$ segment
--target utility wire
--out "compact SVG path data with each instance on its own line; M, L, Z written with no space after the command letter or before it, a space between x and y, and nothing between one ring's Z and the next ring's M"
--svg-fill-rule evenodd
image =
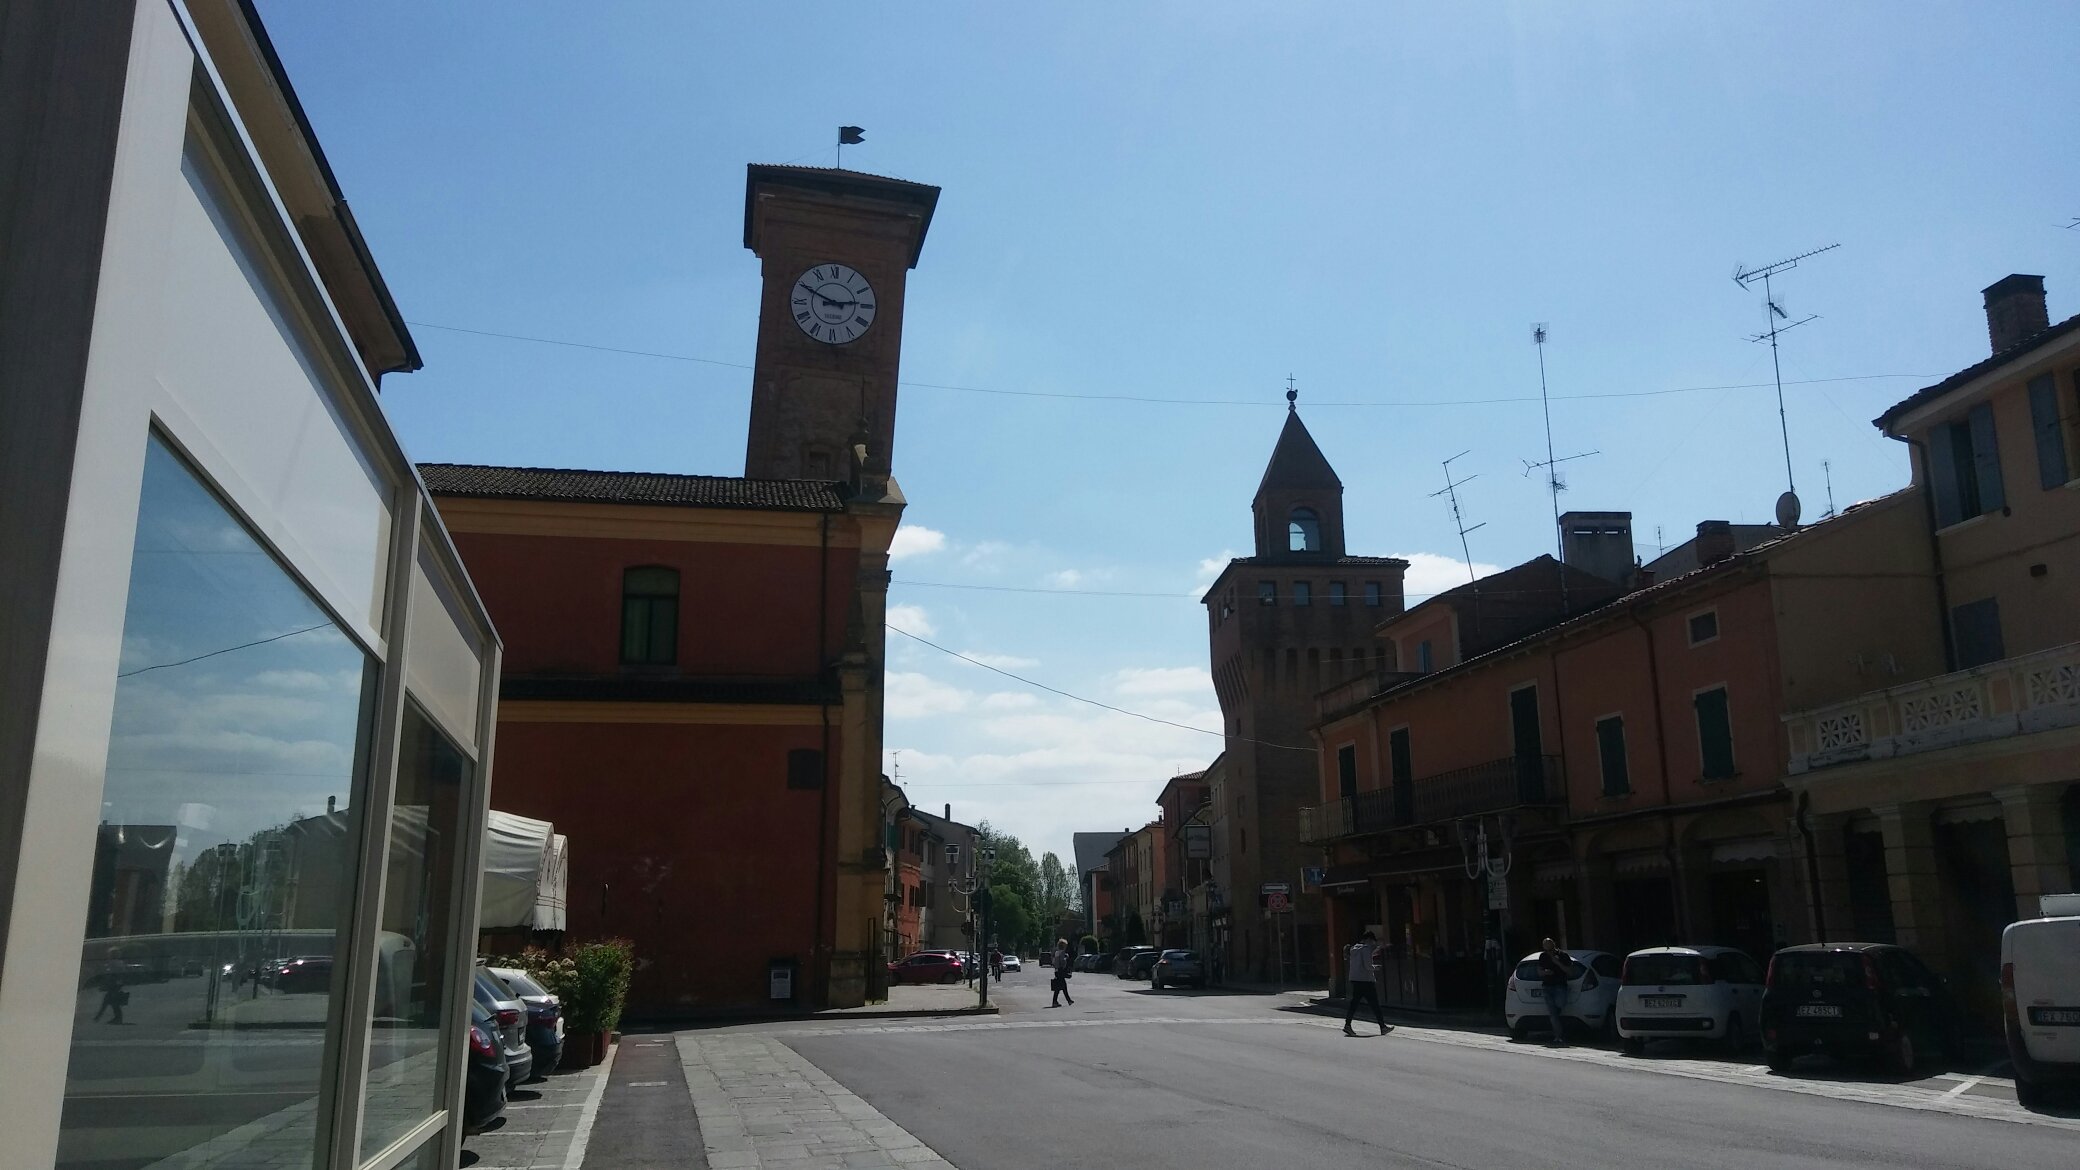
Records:
M1254 399L1181 398L1006 389L902 380L899 386L1011 397L1172 405L1248 406L1277 405ZM750 364L683 354L620 347L407 320L412 327L500 339L748 370L756 368ZM1486 398L1385 401L1313 401L1311 408L1442 408L1477 405L1516 404L1541 400L1526 396ZM1552 396L1554 401L1639 398L1724 390L1769 388L1776 383L1745 383L1715 386L1696 386ZM1937 376L1917 373L1889 373L1788 381L1784 386L1906 378L1923 379Z
M118 678L132 677L150 671L181 666L213 657L282 640L332 626L331 622L322 622L310 626L269 637L212 651L181 660L150 665L119 673Z
M923 644L950 656L1034 688L1099 708L1150 722L1196 733L1228 739L1225 732L1195 727L1115 706L1066 691L1005 670L952 650L891 624L886 626L889 631ZM1312 753L1317 750L1310 746L1294 746L1236 736L1236 742L1255 743L1277 749Z
M1029 594L1075 595L1110 597L1135 597L1165 599L1201 599L1204 589L1181 593L1027 587L929 581L906 578L891 578L891 585ZM1483 587L1480 592L1483 597L1526 596L1552 595L1553 589L1491 589ZM1418 603L1442 596L1450 590L1431 593L1403 593L1404 602ZM1249 593L1237 602L1237 609L1251 603L1262 604L1263 594ZM1311 606L1332 607L1323 593L1317 592L1310 597ZM1282 592L1274 595L1276 601L1290 601L1292 594ZM1361 608L1347 603L1348 608ZM1642 544L1639 548L1652 547Z

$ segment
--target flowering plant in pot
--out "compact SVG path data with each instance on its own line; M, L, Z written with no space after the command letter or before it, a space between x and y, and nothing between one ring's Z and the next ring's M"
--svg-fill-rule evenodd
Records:
M618 1023L623 1008L633 965L632 944L627 939L616 938L568 946L559 954L529 946L518 956L494 958L490 965L523 969L559 1001L568 1039L562 1064L568 1067L585 1067L603 1060L609 1035Z

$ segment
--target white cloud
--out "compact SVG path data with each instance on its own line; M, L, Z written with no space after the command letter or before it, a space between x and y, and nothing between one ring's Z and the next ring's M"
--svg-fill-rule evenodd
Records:
M1391 554L1409 561L1409 566L1404 575L1404 596L1411 607L1428 597L1469 583L1468 562L1440 554L1416 552ZM1472 568L1474 575L1485 576L1497 572L1501 566L1474 561Z
M909 557L929 554L942 550L946 544L946 538L943 532L919 525L906 524L899 527L892 539L889 554L891 560L899 560Z
M911 604L890 605L886 612L886 624L895 629L922 637L929 637L936 631L923 606Z
M1038 696L1021 692L994 692L983 697L979 706L986 711L1006 711L1027 710L1039 706Z
M1003 541L986 540L968 547L961 557L962 565L987 571L999 570L1005 557L1011 550L1011 546Z
M918 718L954 713L967 709L971 697L968 692L920 673L890 671L885 674L885 714L891 719Z
M1039 665L1039 660L1015 655L991 653L964 649L963 656L976 662L1003 670L1029 669Z
M1076 569L1065 569L1048 574L1045 580L1052 586L1058 588L1073 588L1082 583L1084 579L1084 575Z
M1221 573L1238 554L1229 549L1224 549L1217 556L1201 559L1197 566L1197 579L1201 584L1209 583Z
M1206 669L1197 667L1160 668L1126 668L1114 672L1110 679L1112 689L1120 695L1172 695L1188 693L1209 694L1213 688L1210 674Z

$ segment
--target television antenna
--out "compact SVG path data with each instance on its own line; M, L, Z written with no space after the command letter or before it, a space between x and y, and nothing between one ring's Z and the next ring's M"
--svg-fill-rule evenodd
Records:
M1456 496L1456 488L1477 478L1477 473L1455 481L1450 468L1450 463L1469 454L1468 449L1442 461L1446 484L1444 488L1428 494L1430 499L1441 495L1448 497L1455 526L1461 543L1473 596L1474 632L1477 640L1479 632L1478 580L1471 558L1467 535L1485 525L1485 521L1469 526L1465 524L1461 508Z
M1556 459L1554 453L1546 372L1542 351L1549 335L1548 325L1541 322L1532 325L1532 338L1538 354L1547 459L1541 462L1524 461L1526 477L1534 470L1542 470L1550 496L1556 543L1556 562L1564 564L1565 556L1564 538L1560 531L1558 499L1560 492L1566 490L1566 484L1559 472L1558 465L1601 453L1594 450ZM1569 605L1565 570L1558 574L1563 613Z
M1732 277L1745 291L1758 279L1765 285L1765 332L1748 337L1751 342L1768 341L1771 351L1787 477L1787 491L1777 501L1777 520L1780 527L1787 529L1796 527L1801 506L1796 495L1788 435L1788 421L1784 402L1777 339L1781 334L1817 318L1814 314L1793 322L1773 294L1772 277L1797 267L1800 261L1838 248L1840 244L1830 244L1802 254L1752 269L1737 265Z
M1822 519L1833 518L1837 513L1831 483L1831 462L1827 460L1822 460L1823 473L1826 484L1828 507Z

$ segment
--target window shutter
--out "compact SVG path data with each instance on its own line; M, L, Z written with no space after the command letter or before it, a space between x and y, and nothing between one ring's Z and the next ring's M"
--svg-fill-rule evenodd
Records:
M2031 381L2028 387L2032 426L2035 442L2041 487L2047 490L2062 486L2070 477L2063 433L2059 412L2056 383L2052 375L2047 373Z
M1599 744L1604 796L1622 796L1630 792L1628 763L1626 755L1626 744L1622 717L1616 716L1597 721L1596 728Z
M1337 759L1339 791L1339 797L1346 800L1353 799L1357 794L1357 769L1354 745L1345 745L1338 748Z
M1958 484L1958 469L1955 463L1951 425L1941 423L1929 432L1924 448L1928 461L1927 473L1929 489L1933 494L1937 528L1946 528L1963 520Z
M1981 513L1999 510L2006 506L1991 404L1981 403L1971 409L1967 416Z
M2005 656L1997 599L1988 598L1953 607L1952 620L1956 652L1960 670L1997 661Z
M1693 699L1699 735L1702 776L1706 779L1727 779L1735 775L1727 694L1722 687L1698 695Z

